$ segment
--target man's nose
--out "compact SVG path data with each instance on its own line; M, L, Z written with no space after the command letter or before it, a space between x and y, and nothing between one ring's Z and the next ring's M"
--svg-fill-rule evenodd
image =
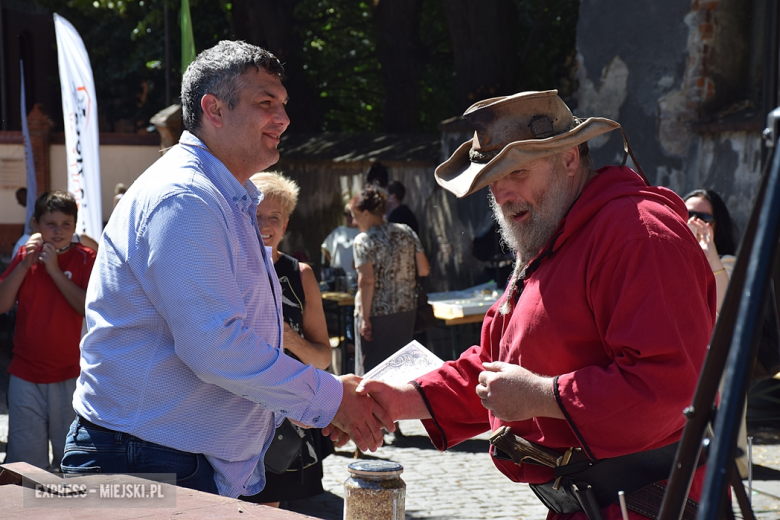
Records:
M505 177L490 184L489 188L498 205L502 205L508 202L514 202L516 195L510 184Z
M290 120L287 114L285 105L279 105L279 109L276 112L274 119L275 122L283 126L283 132L289 126Z

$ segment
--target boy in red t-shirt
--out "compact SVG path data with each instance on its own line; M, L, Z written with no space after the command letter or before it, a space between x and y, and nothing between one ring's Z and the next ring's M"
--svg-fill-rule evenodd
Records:
M49 466L49 440L52 444L54 468L58 469L63 453L66 435L73 420L72 396L79 373L80 342L87 284L96 256L94 251L72 241L76 226L78 207L72 195L61 190L40 195L35 205L34 224L40 235L34 235L17 253L9 267L0 277L0 312L8 312L18 300L13 357L8 369L10 376L8 397L9 405L9 430L6 463L23 461L45 469Z

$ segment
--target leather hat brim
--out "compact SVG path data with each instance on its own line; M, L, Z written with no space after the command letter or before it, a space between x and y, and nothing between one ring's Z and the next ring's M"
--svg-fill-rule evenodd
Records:
M471 162L469 156L473 139L462 144L449 159L436 168L435 175L438 184L460 198L467 196L532 162L567 150L597 136L620 128L620 124L609 119L593 117L584 120L578 126L563 134L544 139L532 139L513 142L505 146L500 153L487 163L483 164Z

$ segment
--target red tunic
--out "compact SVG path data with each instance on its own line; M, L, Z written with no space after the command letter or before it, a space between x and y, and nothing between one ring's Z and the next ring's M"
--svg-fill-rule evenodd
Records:
M81 335L83 317L75 311L62 294L41 263L36 263L27 273L17 293L18 304L14 340L13 358L8 368L9 373L26 381L34 383L54 383L77 377L80 372L79 362L80 356L79 346ZM86 289L96 255L95 251L75 243L72 248L58 256L58 266L79 288ZM24 248L20 248L10 265L0 278L1 283L24 258L26 253Z
M442 450L505 424L525 439L563 452L567 447L582 447L591 458L607 458L665 446L680 439L685 420L681 412L691 402L715 321L716 285L709 264L686 224L687 210L682 200L667 188L646 186L636 173L625 167L606 167L591 179L557 230L552 255L540 261L538 269L528 277L514 309L504 317L497 311L507 297L506 293L488 312L483 323L481 343L440 369L417 380L435 418L423 422L436 447ZM496 360L516 364L543 376L557 376L555 391L566 420L541 418L517 422L502 422L485 409L475 392L482 361ZM542 483L553 479L552 469L493 459L498 469L514 482ZM704 476L699 468L690 495L697 500ZM620 518L619 507L604 509L604 519ZM583 513L551 516L557 518L585 518Z

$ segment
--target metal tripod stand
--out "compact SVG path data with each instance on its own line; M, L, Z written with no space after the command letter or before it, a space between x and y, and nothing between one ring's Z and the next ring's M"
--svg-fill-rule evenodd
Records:
M757 354L763 320L767 307L777 317L780 306L780 267L779 263L780 225L780 153L776 153L780 131L780 107L770 112L764 136L767 146L772 152L767 159L755 205L742 241L735 267L691 406L684 411L688 419L678 450L661 510L659 520L679 520L693 477L708 425L714 425L714 435L708 450L705 480L697 520L716 520L733 517L727 491L732 486L745 519L755 518L735 465L737 438L750 376ZM720 404L716 410L715 401L721 376L725 373L725 382Z

